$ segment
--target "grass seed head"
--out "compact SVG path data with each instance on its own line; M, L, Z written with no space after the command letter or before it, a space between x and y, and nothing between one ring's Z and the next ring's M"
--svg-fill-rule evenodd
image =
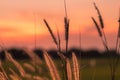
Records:
M102 17L102 16L98 7L97 7L95 2L93 3L96 10L98 14L99 21L102 29L104 28L104 23Z
M43 20L45 24L48 29L48 32L49 30L51 37L52 35L53 40L56 45L58 44L55 36L53 33L53 32L48 23L45 19Z
M92 19L98 31L100 37L102 37L102 33L100 28L98 24L92 16Z

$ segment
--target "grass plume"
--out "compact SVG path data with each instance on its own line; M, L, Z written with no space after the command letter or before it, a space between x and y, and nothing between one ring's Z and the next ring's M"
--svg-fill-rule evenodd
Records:
M73 69L74 79L76 80L80 80L80 74L79 69L79 65L76 55L75 57L75 53L72 53L72 57Z
M68 21L67 17L65 17L64 20L65 31L65 35L66 45L66 54L68 50L68 46L69 34L69 19Z
M72 72L70 62L68 58L66 60L66 68L67 76L67 80L72 80Z
M25 63L23 64L24 66L25 67L30 70L30 71L35 72L35 68L31 65L29 63Z
M47 21L45 19L43 20L47 28L50 33L53 40L56 45L58 45L56 38L52 31L52 30L49 25Z
M41 64L42 62L38 55L32 51L27 49L25 49L23 50L27 53L25 54L29 54L27 55L31 58L32 62L36 61L37 64ZM34 65L35 65L35 64L34 63Z
M100 28L96 20L92 17L92 19L97 29L99 36L102 37L102 33Z
M0 79L5 80L9 80L9 79L2 65L2 62L0 60Z
M12 74L11 76L10 74L11 79L14 80L22 80L16 72L11 68L9 68L9 69Z
M99 9L96 5L95 1L94 3L93 3L96 10L98 14L99 21L102 29L104 28L104 23Z
M0 72L0 80L5 80L9 80L7 79L6 78L3 72Z
M47 65L51 75L52 79L53 80L61 80L57 69L53 61L46 51L43 52L43 53L45 61Z
M14 59L13 58L10 54L10 52L9 54L6 50L5 53L6 59L14 64L20 73L22 77L25 77L26 72L25 71L21 65Z
M99 28L99 26L93 17L92 19L95 24L97 28L102 41L105 48L106 48L107 54L110 59L109 61L108 59L108 63L110 68L111 76L111 80L115 80L115 76L116 68L118 64L119 59L119 55L116 60L116 57L112 57L114 56L110 53L108 46L105 33L104 30L104 25L102 17L102 15L101 15L99 10L95 3L94 2L94 6L96 10L99 17L98 16L101 28L100 26ZM120 32L120 15L119 17L119 21L118 19L119 24L118 33L116 43L116 53L119 53L120 46L119 42ZM101 34L100 32L101 29ZM101 35L102 33L102 37ZM120 14L120 13L119 12L119 14Z

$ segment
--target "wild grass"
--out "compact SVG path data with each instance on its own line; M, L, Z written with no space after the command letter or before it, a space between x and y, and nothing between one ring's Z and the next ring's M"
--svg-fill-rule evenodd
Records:
M2 65L2 62L0 60L0 76L1 80L8 80L7 74L6 73Z
M67 12L66 0L64 0L65 17L64 18L64 26L65 32L64 30L65 36L64 34L65 40L65 51L64 53L61 49L61 40L58 28L57 31L57 38L54 34L50 26L46 20L44 18L43 20L56 46L58 50L57 51L58 56L59 54L60 59L59 59L61 63L60 65L56 65L55 61L52 58L47 52L48 51L43 51L43 53L44 61L41 60L37 54L36 54L32 51L25 49L24 50L30 58L31 59L30 63L28 63L26 62L21 64L19 61L15 60L11 54L7 51L4 49L6 60L8 62L14 65L14 67L9 67L8 65L9 76L2 66L2 62L0 62L0 80L50 80L48 79L57 80L81 80L81 63L80 59L79 62L74 52L72 53L72 57L71 61L70 58L64 55L68 54L69 44L69 27L70 29L69 23L70 25L68 17ZM92 17L92 20L96 27L103 44L103 46L104 46L108 56L110 60L107 62L109 66L110 70L110 71L107 72L111 74L110 75L111 80L115 80L117 69L118 64L119 66L119 57L116 58L112 57L112 56L109 51L109 48L106 37L104 30L104 23L103 18L101 14L99 9L95 3L93 3L93 4L98 15L99 23L96 21L94 17ZM119 50L120 48L120 44L119 40L120 36L120 15L118 20L119 24L118 34L116 44L116 51L119 55L120 52ZM86 77L91 76L92 72L93 72L92 70L88 70L88 72L85 68L86 72L85 78ZM59 71L58 67L62 66L62 67L61 71ZM100 70L99 68L103 65L99 65L98 67L97 65L98 70ZM101 68L101 74L104 74L102 70ZM36 72L37 69L37 75L33 74ZM95 76L94 75L91 80L94 79L93 77L97 77ZM46 74L44 75L40 74L42 73ZM41 64L42 66L42 71L41 69ZM99 73L95 73L97 74L101 75ZM47 71L45 72L41 72L43 71ZM89 67L90 65L86 66ZM90 73L89 75L87 74ZM87 80L89 79L88 77ZM96 68L95 70L97 70ZM46 76L47 74L47 78ZM35 44L36 46L36 43ZM106 66L105 67L106 69Z
M75 53L72 53L72 57L73 69L74 79L76 80L80 80L80 74L79 69L80 71L78 61L75 55Z
M58 52L57 52L60 57L61 61L63 65L64 73L63 73L63 76L66 80L71 79L70 77L72 76L69 76L67 74L70 69L70 66L67 65L70 65L68 64L69 61L68 61L68 58L64 56L64 53L61 51L61 39L60 38L59 32L57 28L57 35L58 35L58 39L56 39L55 35L53 33L52 29L50 27L47 21L44 19L43 20L55 44L56 44L58 51ZM69 42L69 19L68 19L68 15L67 15L67 6L66 5L67 3L66 3L66 0L64 0L65 17L64 17L64 29L66 30L64 32L65 32L65 35L64 36L65 36L65 42L67 43L65 45L66 46L66 49L65 50L67 51L65 52L67 54L68 53L68 42ZM66 69L66 67L69 68L69 69ZM57 41L57 40L59 40ZM65 67L65 66L67 66ZM65 70L66 69L66 70ZM66 71L66 72L65 72Z
M77 61L78 60L80 72L81 72L80 75L80 77L81 75L80 80L93 80L93 75L95 68L96 70L96 74L95 72L94 80L110 80L110 76L111 78L109 67L107 63L108 63L107 59L109 58L96 58L94 59L96 62L95 66L93 67L91 63L91 59L87 58L89 59L79 59L78 57ZM29 60L22 61L20 60L16 62L20 62L18 63L21 64L26 72L25 77L21 77L21 74L19 74L18 70L14 65L10 65L13 64L7 61L1 61L3 62L3 66L5 70L4 70L8 77L8 79L6 80L13 80L15 79L11 79L10 75L13 75L15 77L11 71L10 68L19 76L21 80L37 80L34 78L38 78L38 77L42 79L43 80L52 80L49 70L49 69L46 62L44 61L46 60L42 60L42 64L38 65L40 66L38 67L42 69L40 70L38 75L36 76L33 71L32 71L24 66L24 64L28 63L29 64L33 66L31 61ZM58 60L54 60L52 57L52 60L58 71L58 73L60 76L61 80L65 80L65 78L63 78L63 70L61 62L61 60L57 59ZM119 80L120 76L120 64L118 64L118 69L117 67L116 74L117 72L115 80ZM70 66L72 74L72 80L74 80L73 67L73 62L71 57L70 60L69 58ZM81 65L81 66L87 64L88 64L87 67L86 66L83 70L82 66L80 69L80 63ZM38 68L37 70L39 70ZM67 70L66 68L65 70ZM66 75L68 75L67 73ZM16 78L15 80L17 80ZM35 67L34 68L35 70Z
M5 51L6 59L14 64L17 68L18 70L19 68L19 71L22 77L25 77L26 72L25 71L21 65L14 59L13 58L9 53Z
M10 75L9 75L12 80L22 80L16 72L11 68L9 68L9 69L12 74Z
M35 72L35 69L31 64L27 63L22 64L25 66L23 67L25 67L30 70L30 71Z
M56 67L53 61L49 55L48 56L47 52L44 51L44 55L43 53L44 57L44 58L49 69L51 76L53 80L61 80L60 77L60 76Z
M66 68L67 76L67 80L72 80L72 72L70 63L69 59L66 59Z
M99 9L98 8L94 2L94 6L97 12L100 25L98 24L96 20L92 17L92 19L96 27L100 37L107 52L108 57L110 57L110 60L108 60L109 67L111 72L111 80L115 80L116 69L119 61L119 57L117 57L117 59L113 57L114 56L110 53L107 41L106 36L104 30L104 22L103 21L102 16ZM117 34L116 48L116 53L120 54L119 53L119 41L118 43L119 39L120 27L120 15L119 17L119 21L118 19L119 24L118 35Z

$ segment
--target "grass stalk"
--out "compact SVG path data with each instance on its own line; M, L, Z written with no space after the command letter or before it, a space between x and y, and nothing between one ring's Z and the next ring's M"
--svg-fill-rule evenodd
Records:
M58 51L61 52L62 52L61 49L61 41L59 31L58 27L56 25L57 34L58 40L58 44L57 48L58 46Z
M65 15L67 19L67 11L66 0L64 0L64 3Z
M64 7L65 13L64 22L65 30L65 34L66 46L66 55L68 52L68 45L69 33L69 22L67 12L67 7L66 0L64 0Z
M119 55L120 51L119 53L120 45L120 8L119 11L119 15L118 26L119 24L117 37L116 44L116 53ZM115 65L114 63L113 71L114 75L113 76L112 75L113 79L114 80L115 75L117 66L118 66L119 60L119 56L115 59Z

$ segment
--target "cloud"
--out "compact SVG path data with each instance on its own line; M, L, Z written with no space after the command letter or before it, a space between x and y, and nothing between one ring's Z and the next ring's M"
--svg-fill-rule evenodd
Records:
M11 27L6 26L8 27L4 26L1 27L2 26L0 26L0 31L1 34L10 33L14 33L19 32L19 30Z

